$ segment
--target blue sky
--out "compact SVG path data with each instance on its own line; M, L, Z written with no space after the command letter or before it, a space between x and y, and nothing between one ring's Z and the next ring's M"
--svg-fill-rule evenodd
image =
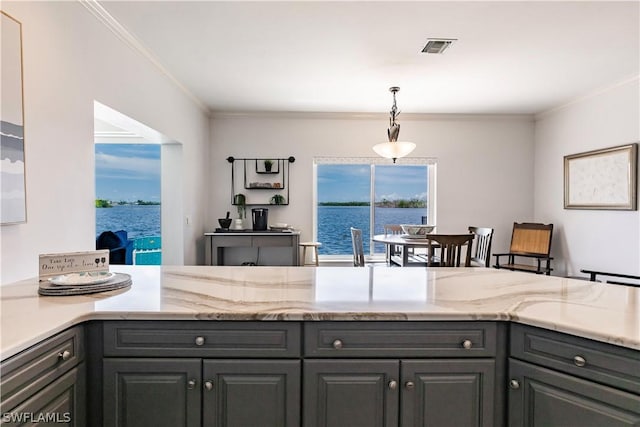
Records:
M330 202L369 201L370 187L370 165L324 165L320 164L317 169L318 179L318 202ZM418 198L426 199L427 185L427 166L402 165L376 165L376 201L385 198L389 200Z
M95 144L96 198L117 201L134 201L139 200L160 202L161 192L160 181L161 175L160 144Z

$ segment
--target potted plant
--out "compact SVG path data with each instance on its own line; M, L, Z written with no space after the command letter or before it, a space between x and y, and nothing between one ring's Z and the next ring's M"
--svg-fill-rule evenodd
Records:
M279 194L276 194L270 198L270 203L276 205L280 205L285 204L286 201L284 196L283 196Z
M273 164L274 163L273 160L267 159L268 160L264 160L264 165L266 173L267 172L271 172Z

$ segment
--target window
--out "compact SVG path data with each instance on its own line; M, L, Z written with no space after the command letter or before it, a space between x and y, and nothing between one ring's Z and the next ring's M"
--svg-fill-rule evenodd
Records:
M322 242L319 252L323 255L342 257L352 254L350 227L360 228L363 232L364 251L371 256L384 254L384 244L372 244L372 239L375 234L383 234L384 224L406 224L435 223L435 161L431 159L399 159L397 164L389 164L386 160L377 158L316 158L314 162L314 175L316 191L314 225L316 240Z

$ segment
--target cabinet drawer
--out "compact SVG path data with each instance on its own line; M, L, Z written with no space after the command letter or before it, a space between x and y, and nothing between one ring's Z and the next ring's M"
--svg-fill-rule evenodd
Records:
M2 373L1 382L1 400L2 412L12 408L30 396L42 389L61 375L79 363L84 359L84 341L83 328L79 326L65 331L30 348L2 362L0 369Z
M316 323L310 322L305 324L305 336L304 351L306 357L493 357L496 353L496 324L489 322L372 322L326 322Z
M276 357L300 357L300 324L291 322L258 322L178 321L144 321L116 322L104 322L104 356L179 357L259 357L263 358Z
M640 352L625 348L559 333L512 323L511 330L511 356L540 365L636 393L640 393Z
M252 236L212 236L214 246L221 247L250 247L252 244Z
M292 236L254 236L253 239L252 246L257 247L289 247L293 246ZM297 250L297 244L296 247Z

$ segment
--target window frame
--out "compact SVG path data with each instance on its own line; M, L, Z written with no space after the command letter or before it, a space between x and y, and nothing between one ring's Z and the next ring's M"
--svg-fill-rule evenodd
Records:
M312 197L312 232L313 240L317 242L318 236L318 165L368 165L372 168L376 165L382 165L386 166L394 164L391 160L379 157L333 157L319 156L313 158ZM436 195L437 181L437 159L433 157L404 157L396 160L395 164L400 165L420 165L427 166L428 179L427 186L428 195L427 204L430 224L437 224L437 199ZM351 261L352 255L321 255L320 258L326 261ZM374 184L375 178L374 173L370 173L370 192L371 210L375 209L375 188ZM384 259L384 254L373 254L374 245L370 244L369 254L365 254L365 261L378 261ZM374 230L374 216L372 212L369 218L370 224L370 235L362 238L368 238L371 243Z

